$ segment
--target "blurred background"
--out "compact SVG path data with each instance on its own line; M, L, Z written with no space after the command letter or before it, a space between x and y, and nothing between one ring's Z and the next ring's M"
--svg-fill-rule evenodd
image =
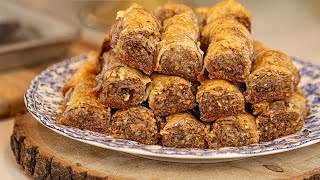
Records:
M288 54L294 56L302 57L314 62L320 61L318 53L320 36L320 1L316 0L270 0L266 1L246 0L238 0L253 13L253 37L261 41L271 48L282 50ZM33 11L37 11L47 15L58 20L72 24L73 28L78 27L81 31L81 38L87 41L98 45L102 40L103 36L115 19L117 11L127 8L131 3L135 2L141 4L152 11L165 0L148 1L136 0L137 1L123 0L109 0L105 1L75 0L12 0L11 2L21 5L25 8L29 8ZM193 7L206 6L213 6L218 0L186 0L178 2L183 2Z

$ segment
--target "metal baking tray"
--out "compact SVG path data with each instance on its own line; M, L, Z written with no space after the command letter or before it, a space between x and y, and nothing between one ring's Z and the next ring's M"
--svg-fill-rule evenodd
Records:
M0 34L0 70L33 63L64 56L67 52L73 40L79 36L80 28L73 24L64 22L41 13L24 7L18 4L5 1L0 2L0 33L5 34L4 36Z

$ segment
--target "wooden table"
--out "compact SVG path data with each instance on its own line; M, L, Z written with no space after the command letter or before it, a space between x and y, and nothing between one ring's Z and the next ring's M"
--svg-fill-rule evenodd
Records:
M23 97L24 93L26 90L31 80L39 73L47 67L54 63L73 56L78 55L89 52L91 50L97 50L98 46L79 39L71 45L70 51L67 57L62 57L58 59L54 59L46 61L40 64L36 64L28 66L24 66L10 69L4 71L0 71L0 118L3 118L14 115L22 111L24 106Z
M41 125L27 113L27 114L17 117L16 126L11 141L17 162L22 165L23 169L34 177L48 176L55 177L75 177L84 178L139 179L238 179L320 179L320 143L307 147L279 154L257 157L232 162L209 164L185 164L162 162L151 160L92 146L72 140L57 134ZM4 117L22 111L24 106L23 101L23 94L32 78L51 63L51 62L35 66L17 68L0 74L0 91L1 95L0 100L0 116ZM97 46L79 40L72 46L70 56L83 53L98 48ZM11 126L14 122L0 120L0 131L7 134L0 134L9 138L11 131L7 131L7 127ZM2 151L13 160L12 153L7 149ZM13 171L19 172L23 170L16 167ZM0 169L7 166L0 164ZM4 148L9 148L9 143Z

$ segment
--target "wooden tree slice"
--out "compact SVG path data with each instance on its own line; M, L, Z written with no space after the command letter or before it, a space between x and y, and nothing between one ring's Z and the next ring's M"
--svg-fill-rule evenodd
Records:
M11 139L11 144L14 155L18 163L29 173L36 179L211 179L215 178L220 179L301 179L306 178L315 179L320 177L320 143L307 147L283 153L265 156L250 158L242 160L230 162L209 164L188 164L164 162L146 159L127 154L93 146L67 138L48 129L39 123L28 113L16 118L14 130Z

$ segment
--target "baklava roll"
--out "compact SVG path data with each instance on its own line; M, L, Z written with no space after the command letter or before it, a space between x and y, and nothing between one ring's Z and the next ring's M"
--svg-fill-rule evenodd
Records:
M124 108L139 104L147 99L148 95L147 88L148 85L151 81L149 77L139 71L128 66L120 62L118 58L116 57L112 51L111 51L104 54L103 68L101 72L97 77L100 85L100 99L103 104L107 107L116 108Z
M230 17L236 19L239 23L243 24L251 33L251 24L252 20L251 13L243 6L239 3L233 0L223 0L208 10L207 14L207 18L206 20L207 24L219 18L224 17Z
M101 62L99 61L98 54L95 52L90 52L87 59L75 73L72 77L64 86L62 91L64 95L65 94L71 89L82 82L87 80L91 81L91 80L95 79L95 76L100 73L101 69Z
M243 96L241 92L237 86L226 81L222 80L208 80L201 82L201 86L198 87L198 91L196 96L196 100L198 104L200 112L200 120L207 122L211 122L215 121L220 118L239 114L245 111L245 101Z
M247 44L247 46L251 46L252 52L253 50L253 40L251 35L249 31L241 24L232 18L228 17L221 17L205 25L201 32L201 46L206 49L207 49L210 44L210 43L214 43L225 39L229 40L233 38L238 39L243 43Z
M155 67L157 50L156 44L161 39L160 31L160 27L153 14L146 9L139 5L133 4L125 11L119 11L117 14L117 21L111 33L111 46L114 50L121 61L131 67L139 70L143 72L148 75L152 73Z
M157 144L159 136L157 125L157 118L160 118L154 116L152 110L142 106L134 106L136 107L131 107L127 109L124 109L116 111L112 118L110 122L107 130L108 134L112 136L113 138L126 139L139 142L139 143L151 145Z
M244 113L236 116L230 116L223 118L218 119L212 126L211 130L206 137L206 140L208 143L209 148L232 147L243 146L259 142L259 133L255 121L254 117L248 113Z
M57 117L57 123L77 128L84 130L88 130L97 132L101 133L105 133L107 125L111 118L110 108L105 108L98 99L96 90L94 90L97 85L94 79L90 79L92 80L87 80L83 81L76 85L66 94L66 102L63 113Z
M196 105L195 101L195 97L192 92L192 86L190 82L180 77L157 74L152 74L151 76L152 82L150 86L150 93L148 98L149 106L154 112L157 116L166 116L171 114L178 113L192 109Z
M158 45L158 54L156 66L155 70L164 74L171 75L179 76L187 79L192 81L196 81L198 75L201 71L203 64L203 58L202 60L203 53L199 46L201 44L198 42L199 36L199 30L197 25L197 21L196 17L193 12L187 12L177 15L166 20L163 27L164 31L162 34L162 41Z
M248 30L241 24L235 20L231 18L219 18L204 27L202 33L202 46L209 45L206 55L204 59L204 65L202 73L203 75L207 72L210 79L222 79L234 82L245 82L247 79L250 73L253 58L254 58L253 40ZM201 47L204 49L206 47Z
M253 113L256 117L257 126L260 133L260 141L268 141L297 132L302 129L304 122L308 112L305 97L297 92L295 93L288 99L271 102L267 102L259 103L253 105Z
M279 51L265 49L263 51L263 46L259 45L256 49L258 53L252 67L251 73L246 84L246 90L245 95L246 101L252 103L267 102L271 102L276 100L280 100L288 98L296 91L296 88L300 80L299 70L293 65L290 57Z
M160 25L163 25L163 22L167 19L179 14L190 11L192 12L192 9L188 6L184 4L180 3L170 2L168 2L158 7L155 12L155 15Z
M180 148L204 148L206 147L205 138L206 134L208 131L210 127L199 121L189 113L182 113L180 114L174 114L166 117L167 122L163 129L160 132L160 133L162 137L162 144L163 146Z
M193 11L188 11L167 19L164 23L163 27L162 38L162 39L167 40L174 40L174 38L182 36L183 37L187 37L196 42L199 40L199 29L197 23L197 18Z

